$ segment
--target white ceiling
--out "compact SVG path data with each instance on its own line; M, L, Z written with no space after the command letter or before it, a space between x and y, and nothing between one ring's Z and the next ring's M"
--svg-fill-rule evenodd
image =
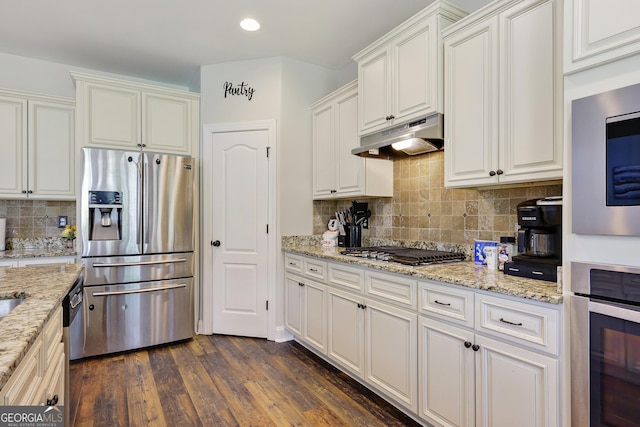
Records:
M119 74L128 75L188 87L199 87L199 67L203 65L276 56L285 56L333 69L340 69L350 63L352 55L434 1L431 0L140 0L0 0L0 52ZM239 29L239 20L250 15L262 23L261 31L249 33ZM451 0L460 7L472 12L491 0Z

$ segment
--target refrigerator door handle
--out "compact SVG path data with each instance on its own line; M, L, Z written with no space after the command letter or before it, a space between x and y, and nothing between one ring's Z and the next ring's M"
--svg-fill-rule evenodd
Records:
M92 297L108 296L112 296L123 295L144 293L160 291L184 288L186 287L186 284L178 284L176 285L172 285L162 286L151 288L142 289L134 290L116 291L102 292L96 292L92 293Z
M181 258L177 259L167 260L147 261L144 261L128 263L93 263L92 267L98 268L103 267L123 267L132 266L151 265L188 262L186 258Z

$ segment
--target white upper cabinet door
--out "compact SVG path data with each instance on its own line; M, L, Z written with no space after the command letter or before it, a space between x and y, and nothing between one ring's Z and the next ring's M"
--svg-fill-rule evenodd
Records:
M640 3L636 0L564 0L564 26L565 30L564 61L564 73L568 74L626 57L640 52Z
M562 74L559 66L560 56L559 46L561 33L555 11L555 0L522 0L518 1L497 1L449 29L444 33L445 62L445 187L465 187L563 179L562 143Z
M75 189L75 109L73 102L61 103L39 101L29 101L28 119L29 123L28 144L29 149L28 166L29 197L47 199L74 199L76 194Z
M334 171L335 167L334 140L334 104L329 101L313 109L312 114L313 138L313 194L314 198L325 198L332 197L335 192L335 175Z
M432 24L438 18L434 17L402 33L392 44L393 106L392 113L396 122L403 122L412 118L434 112L442 111L442 101L441 97L442 89L438 87L438 75L442 73L438 68L443 63L439 58L442 54L442 50L432 38L438 39L438 27Z
M499 168L504 173L499 176L500 183L520 182L535 178L538 180L562 178L562 139L560 122L562 118L562 106L556 100L556 94L562 94L558 64L554 39L556 21L553 0L529 0L509 9L500 15L501 61L501 83L500 116L502 120L499 151L500 155Z
M0 195L12 197L21 196L27 192L27 172L26 167L27 145L27 100L13 97L0 95L0 149L2 153L0 157Z
M498 21L496 16L455 33L444 40L445 52L445 183L452 188L469 185L492 184L497 183L497 176L489 174L497 167L499 157L497 145L498 129Z
M443 54L441 30L465 16L466 12L444 1L439 1L430 5L355 55L354 60L358 63L359 95L359 135L365 135L437 112L442 112L443 106L442 88L443 82Z
M83 145L92 146L131 149L141 146L141 134L139 126L140 120L140 92L136 90L100 85L92 83L87 85L86 92L87 134Z
M359 116L359 133L362 134L370 133L388 126L392 110L391 92L392 88L391 75L391 65L390 52L389 48L385 47L383 49L377 50L358 61L358 79L360 91L359 96L359 108L361 112Z
M153 93L143 92L142 97L142 143L144 148L151 151L172 152L176 153L189 154L191 150L192 132L190 119L192 115L191 106L191 100L186 98Z
M351 151L359 146L359 142L357 122L358 118L358 94L357 90L353 90L336 99L334 106L335 110L335 134L334 161L336 165L335 185L335 189L338 195L347 196L351 194L355 196L363 193L364 189L365 159L359 156L351 154Z

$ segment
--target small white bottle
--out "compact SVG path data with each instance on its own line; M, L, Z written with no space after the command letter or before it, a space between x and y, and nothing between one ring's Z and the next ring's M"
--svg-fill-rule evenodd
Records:
M487 267L491 270L495 270L497 267L497 250L496 246L487 246L489 247L485 247L486 261Z

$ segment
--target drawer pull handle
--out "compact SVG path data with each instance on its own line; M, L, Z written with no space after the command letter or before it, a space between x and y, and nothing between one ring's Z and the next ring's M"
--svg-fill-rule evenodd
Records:
M437 300L434 300L434 303L445 306L451 306L451 304L449 303L444 303Z
M318 270L313 268L308 269L312 272L318 272Z
M500 318L499 320L504 323L516 326L523 326L523 323L516 323L503 319L505 318Z
M509 271L519 272L520 270L519 268L509 267Z
M289 265L295 266L296 264L297 263L291 262L289 262Z
M539 271L532 271L531 270L532 274L537 275L544 275L544 273Z

